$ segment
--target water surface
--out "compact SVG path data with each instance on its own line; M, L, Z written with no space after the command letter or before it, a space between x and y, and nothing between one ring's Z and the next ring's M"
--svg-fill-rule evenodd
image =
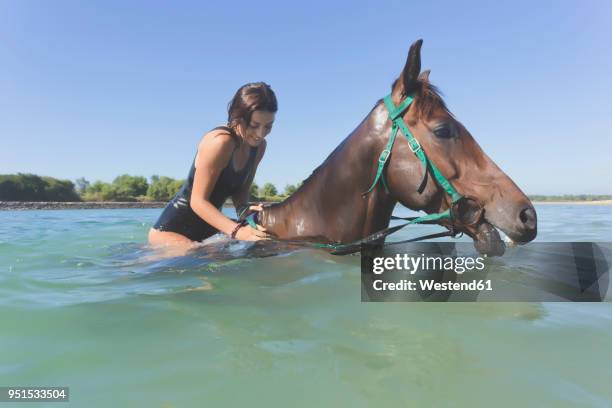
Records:
M265 406L285 404L293 406L498 406L582 406L603 407L612 406L612 308L611 304L533 303L418 304L414 303L360 303L359 256L339 257L308 249L277 253L217 237L210 246L188 256L159 260L143 244L148 230L161 209L142 210L79 210L0 212L0 385L27 385L70 386L72 405L94 407L125 406L181 407L190 406ZM612 206L539 205L539 241L612 241ZM402 230L394 240L435 231L435 227L419 226Z

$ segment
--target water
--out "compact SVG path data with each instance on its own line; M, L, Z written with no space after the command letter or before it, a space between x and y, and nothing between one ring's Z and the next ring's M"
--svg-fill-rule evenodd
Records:
M148 229L161 210L85 210L0 212L0 386L70 386L71 406L98 407L142 406L155 407L222 406L441 406L577 406L606 407L612 405L612 305L565 303L484 303L462 304L360 303L359 256L336 257L321 251L301 250L275 255L243 243L229 243L223 238L195 254L167 260L153 259L144 244ZM612 241L612 206L538 205L539 241ZM401 231L394 240L434 231L434 227L420 226Z

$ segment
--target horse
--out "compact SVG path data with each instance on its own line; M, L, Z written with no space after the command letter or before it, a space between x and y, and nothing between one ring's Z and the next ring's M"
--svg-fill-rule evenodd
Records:
M441 213L453 209L452 216L437 220L438 225L469 235L479 253L499 257L505 252L505 245L497 229L502 230L513 243L525 244L537 236L537 215L532 203L514 182L487 156L467 129L450 112L436 87L429 83L429 70L421 72L421 39L411 45L405 65L398 78L393 82L388 105L380 99L365 118L313 172L293 194L281 202L265 206L257 216L258 221L271 235L280 240L299 240L326 243L348 243L360 240L388 227L396 204L429 214ZM414 100L399 115L414 139L429 161L425 167L415 153L415 148L408 138L401 137L389 148L382 166L382 182L371 185L373 180L378 180L377 172L393 131L393 122L390 117L389 106L400 106L409 97ZM456 189L462 199L452 199L435 173L434 168ZM463 218L472 222L457 222Z

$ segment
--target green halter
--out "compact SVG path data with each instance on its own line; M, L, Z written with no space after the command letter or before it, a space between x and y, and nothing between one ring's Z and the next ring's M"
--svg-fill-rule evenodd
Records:
M362 194L365 195L372 191L375 187L379 180L381 180L386 191L389 192L384 175L384 169L392 150L393 145L395 141L397 133L400 129L405 136L411 150L422 163L424 174L430 169L438 184L447 192L454 204L462 198L452 185L440 172L434 164L430 161L417 140L413 135L403 120L402 115L413 101L413 96L408 96L397 108L393 103L391 93L384 98L385 105L389 113L388 116L392 123L392 127L389 141L384 149L381 153L378 160L378 167L374 181L368 190ZM443 212L425 215L414 219L410 223L418 223L424 221L430 221L442 219L451 219L450 209Z

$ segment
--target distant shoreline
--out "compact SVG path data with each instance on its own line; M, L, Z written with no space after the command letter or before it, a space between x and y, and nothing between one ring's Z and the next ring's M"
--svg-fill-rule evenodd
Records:
M0 201L0 211L48 210L79 209L139 209L162 208L166 206L168 202L73 202L34 202L12 201ZM600 200L588 201L531 201L535 204L552 205L612 205L612 200ZM224 207L231 207L233 206L225 203Z
M595 200L591 201L586 200L582 201L532 201L532 203L537 204L566 204L587 205L612 205L612 200Z
M167 202L34 202L12 201L0 201L0 211L44 210L82 209L137 209L158 208L162 208L166 206Z

